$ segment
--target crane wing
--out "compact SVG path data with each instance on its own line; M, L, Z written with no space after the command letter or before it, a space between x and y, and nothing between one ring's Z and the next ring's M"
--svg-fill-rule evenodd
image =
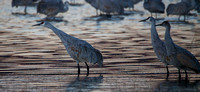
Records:
M180 47L179 47L177 55L176 53L178 61L180 61L180 63L184 66L186 66L195 71L198 70L199 66L198 68L199 64L199 62L198 61L193 54L188 51L187 50Z
M98 60L102 58L102 55L98 53L100 53L100 52L94 48L88 43L80 43L73 45L69 46L69 52L68 52L74 59L79 61L80 62L89 62L94 64L98 62Z

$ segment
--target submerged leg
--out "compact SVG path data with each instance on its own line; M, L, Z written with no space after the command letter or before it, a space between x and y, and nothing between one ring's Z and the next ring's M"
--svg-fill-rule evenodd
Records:
M157 13L155 13L156 17L157 20Z
M180 16L179 14L178 21L180 21L181 14Z
M98 14L98 10L96 8L96 16L100 15Z
M87 77L89 74L89 67L87 63L85 61L85 63L87 67Z
M181 76L180 69L178 69L179 75L179 80L181 80Z
M80 74L80 68L79 64L77 64L78 68L78 77Z
M26 4L24 11L25 14L27 14L27 6Z
M188 79L187 70L185 68L185 79L187 82Z
M184 21L185 23L186 16L184 14Z
M167 74L167 78L166 78L167 80L169 76L169 72L168 67L166 64Z

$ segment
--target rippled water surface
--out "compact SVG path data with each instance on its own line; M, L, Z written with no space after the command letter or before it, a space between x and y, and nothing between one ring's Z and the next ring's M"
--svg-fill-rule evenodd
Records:
M46 16L36 13L35 7L28 7L28 15L17 14L13 12L23 12L24 7L14 8L11 7L11 0L1 0L0 5L0 82L0 91L3 92L7 91L18 92L24 91L25 92L69 92L69 91L76 92L124 92L147 91L170 92L200 92L200 75L189 72L189 83L186 84L185 81L178 81L178 74L177 69L172 66L169 66L170 74L169 81L165 80L166 76L166 70L164 64L157 59L152 49L150 35L150 22L142 23L138 21L149 16L149 12L144 10L142 5L143 1L135 6L135 11L123 16L114 16L110 19L99 17L94 17L96 14L95 10L88 4L81 0L76 2L82 3L82 6L70 6L68 12L57 15L60 17L64 17L64 21L56 22L51 22L53 25L67 33L78 38L85 40L101 51L104 57L104 68L98 68L97 65L90 65L90 75L86 78L86 67L84 63L80 63L81 67L81 73L80 77L77 77L77 67L76 63L67 53L59 38L49 29L42 27L32 27L32 25L37 23L36 20L40 20ZM159 17L171 21L172 27L171 34L175 43L187 49L193 53L199 61L200 59L200 15L195 15L187 17L187 23L179 22L174 22L179 17L175 16L166 17L163 13ZM163 38L165 28L159 27L157 29L162 40ZM165 1L165 6L169 4L169 0L162 0ZM164 20L159 20L156 22L160 23ZM182 77L184 80L184 76L182 73ZM196 13L194 10L192 13Z

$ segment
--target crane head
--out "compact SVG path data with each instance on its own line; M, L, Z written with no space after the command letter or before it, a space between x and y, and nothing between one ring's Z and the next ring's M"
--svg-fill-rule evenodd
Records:
M158 26L162 26L167 27L165 26L170 26L169 22L167 21L165 21L160 24L155 25Z
M31 26L40 26L49 27L51 24L49 22L45 21L42 21L39 23Z
M43 21L37 24L31 26L40 26L45 24L45 22Z
M138 21L140 22L144 22L148 20L151 21L156 20L152 17L148 17L148 18Z

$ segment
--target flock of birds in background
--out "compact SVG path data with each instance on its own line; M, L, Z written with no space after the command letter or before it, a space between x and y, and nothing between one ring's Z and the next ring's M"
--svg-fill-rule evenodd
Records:
M21 6L25 6L24 12L27 13L27 6L34 4L37 4L37 13L45 14L48 17L46 18L51 18L55 17L58 13L63 12L67 12L68 10L69 2L67 1L63 3L63 1L61 0L12 0L12 7L17 6L15 7ZM100 11L100 15L104 14L105 13L107 15L117 14L122 15L124 14L124 9L127 8L134 10L134 4L136 4L143 0L84 0L88 3L93 7L96 9L96 13L98 16L98 10ZM200 12L200 1L198 0L180 0L182 1L175 4L170 4L168 5L166 10L167 14L167 16L170 15L179 15L179 19L178 17L179 21L182 14L184 17L184 22L185 20L185 16L189 14L190 11L195 9L196 10L199 12ZM144 0L143 7L151 13L151 17L153 12L154 13L155 13L157 19L157 13L165 13L165 4L161 1L163 0ZM71 0L71 3L75 3L75 0Z
M187 74L187 70L191 70L197 73L200 73L200 65L198 61L193 54L188 51L185 49L175 44L172 39L170 35L170 28L171 30L170 24L168 21L164 21L163 23L156 25L156 20L153 16L152 18L152 13L155 13L157 19L157 13L164 13L165 11L165 4L161 1L163 0L144 0L143 7L151 13L151 17L149 17L146 19L140 21L143 22L149 20L151 23L151 36L152 46L156 55L160 61L164 63L166 67L167 71L167 80L169 75L168 65L172 65L176 67L178 69L179 75L179 80L181 80L181 76L180 71L181 69L185 71L185 80L189 79L188 78ZM58 29L48 22L47 21L43 21L40 23L33 26L43 26L48 28L52 30L60 39L64 45L69 55L77 62L78 70L78 75L80 74L80 70L79 63L84 61L87 67L87 77L89 74L89 67L87 63L88 62L93 64L98 63L99 67L103 66L103 56L100 51L91 46L88 42L69 35L66 33ZM64 2L64 4L62 0L12 0L12 6L25 6L24 12L27 13L26 8L27 10L27 6L33 4L33 3L37 3L37 12L43 14L44 14L48 17L45 18L51 18L55 17L58 13L63 12L67 12L68 10L69 3L68 1ZM96 14L102 16L100 15L104 15L111 16L116 14L123 15L124 13L124 9L129 8L129 10L133 10L134 8L134 4L138 3L143 0L84 0L96 9ZM184 15L184 22L185 20L185 16L188 15L191 10L195 10L200 13L200 1L198 0L180 0L182 1L175 4L169 4L166 10L168 16L169 15L179 15L179 21L181 15ZM163 26L166 28L165 35L165 41L162 41L159 37L156 28L156 26ZM71 0L71 3L75 3L75 0Z

